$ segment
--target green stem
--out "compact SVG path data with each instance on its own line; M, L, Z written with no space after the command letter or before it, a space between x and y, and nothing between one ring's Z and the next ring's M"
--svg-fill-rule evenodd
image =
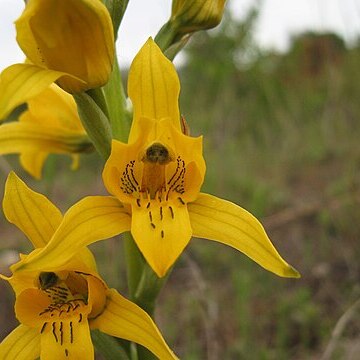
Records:
M155 37L154 41L155 41L162 51L163 52L165 52L175 41L176 35L176 31L171 21L168 21L168 22L164 24Z
M145 265L145 261L143 257L133 239L130 233L123 234L124 240L125 254L127 274L127 279L130 299L134 301L135 299L135 295L138 285L140 281L144 265Z
M159 31L154 40L168 59L172 61L175 57L182 49L186 44L191 36L191 34L179 34L177 30L177 25L173 21L169 20Z
M91 335L92 341L95 347L103 356L106 359L113 360L111 359L125 360L129 360L129 357L116 340L116 339L103 333L98 330L92 330Z
M50 155L47 160L46 167L44 168L43 179L45 183L46 187L46 192L49 196L52 194L54 182L57 172L57 160L55 156L56 155Z
M168 271L167 275L163 278L159 278L149 265L146 263L143 268L142 274L135 293L134 301L141 307L146 310L148 314L152 316L154 312L156 300L162 288L165 284L171 271Z
M126 109L126 98L121 77L119 66L115 54L115 60L112 73L108 82L103 88L109 113L109 118L112 130L113 138L120 140L125 142L127 140L130 128L130 120L131 116Z
M140 306L145 300L137 298L139 285L144 283L144 274L146 266L148 266L134 241L130 232L123 235L124 237L126 258L127 276L129 292L131 300L132 300ZM154 355L145 348L137 344L132 343L130 348L131 360L153 360L157 359ZM148 308L142 308L149 313ZM152 310L155 306L151 306ZM151 300L148 298L147 302ZM154 304L154 300L152 303Z
M124 234L128 285L130 298L133 301L143 309L151 316L153 315L156 301L158 295L168 278L170 272L164 277L160 279L147 263L140 252L130 233Z

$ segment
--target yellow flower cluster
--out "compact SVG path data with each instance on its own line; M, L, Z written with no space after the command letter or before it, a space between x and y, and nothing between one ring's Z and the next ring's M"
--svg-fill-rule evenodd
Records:
M129 72L128 93L133 109L133 119L127 143L112 139L111 150L102 174L104 184L111 196L89 196L76 203L64 215L44 196L33 191L12 171L6 183L3 207L7 220L17 226L31 241L34 250L11 267L12 277L0 276L11 284L16 294L15 313L21 324L0 343L0 359L93 359L95 354L89 330L97 329L104 333L143 345L161 359L176 359L149 315L137 305L107 286L98 273L93 255L86 247L92 243L129 231L143 257L160 279L165 276L193 237L217 241L240 251L267 270L284 277L299 277L298 272L284 261L272 244L259 221L247 211L235 204L200 191L204 180L206 167L202 152L202 137L190 137L182 125L178 103L180 85L176 69L150 37L134 59ZM75 168L79 153L95 150L90 136L84 128L72 93L89 95L88 89L98 89L105 97L105 110L108 105L103 87L110 79L115 59L112 20L108 10L100 0L29 0L21 17L16 21L17 39L27 58L26 63L12 65L0 75L0 119L6 120L18 105L26 103L26 108L17 119L0 125L0 154L18 153L24 169L39 179L44 162L50 153L65 153L73 155ZM187 33L214 26L220 22L225 1L203 1L174 1L170 20L181 25L182 32ZM99 106L106 117L103 102Z

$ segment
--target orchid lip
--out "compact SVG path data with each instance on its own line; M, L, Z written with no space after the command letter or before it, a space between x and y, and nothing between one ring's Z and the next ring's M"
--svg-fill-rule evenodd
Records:
M131 196L135 200L138 207L142 207L144 199L147 209L152 201L163 202L167 202L177 198L179 206L186 204L181 195L185 194L185 183L186 165L179 155L176 160L176 169L168 179L165 173L167 164L172 161L168 156L168 152L165 152L166 148L155 142L147 151L150 155L150 159L142 160L143 164L143 170L141 180L136 178L135 171L135 167L139 165L138 161L133 160L127 163L120 179L120 187L124 194Z

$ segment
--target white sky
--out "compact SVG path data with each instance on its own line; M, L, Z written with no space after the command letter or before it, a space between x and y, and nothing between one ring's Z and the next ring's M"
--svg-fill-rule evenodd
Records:
M285 50L288 43L290 36L305 30L312 30L319 31L332 30L343 36L349 42L353 41L360 33L360 0L262 0L262 9L256 30L255 38L261 46ZM170 15L171 0L130 0L129 5L119 32L118 50L119 60L122 65L129 64L136 53L149 36L155 36L158 30ZM13 22L21 13L24 5L23 0L0 0L0 70L13 63L24 61L24 57L15 40L15 31ZM228 0L228 5L236 16L242 16L251 4L255 4L258 0Z

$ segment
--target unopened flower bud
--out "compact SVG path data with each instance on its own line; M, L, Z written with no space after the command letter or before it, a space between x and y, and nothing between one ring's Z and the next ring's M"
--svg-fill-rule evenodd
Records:
M183 34L185 34L201 30L212 28L218 25L222 19L225 2L227 0L173 0L171 20L174 25L178 26L178 31Z

